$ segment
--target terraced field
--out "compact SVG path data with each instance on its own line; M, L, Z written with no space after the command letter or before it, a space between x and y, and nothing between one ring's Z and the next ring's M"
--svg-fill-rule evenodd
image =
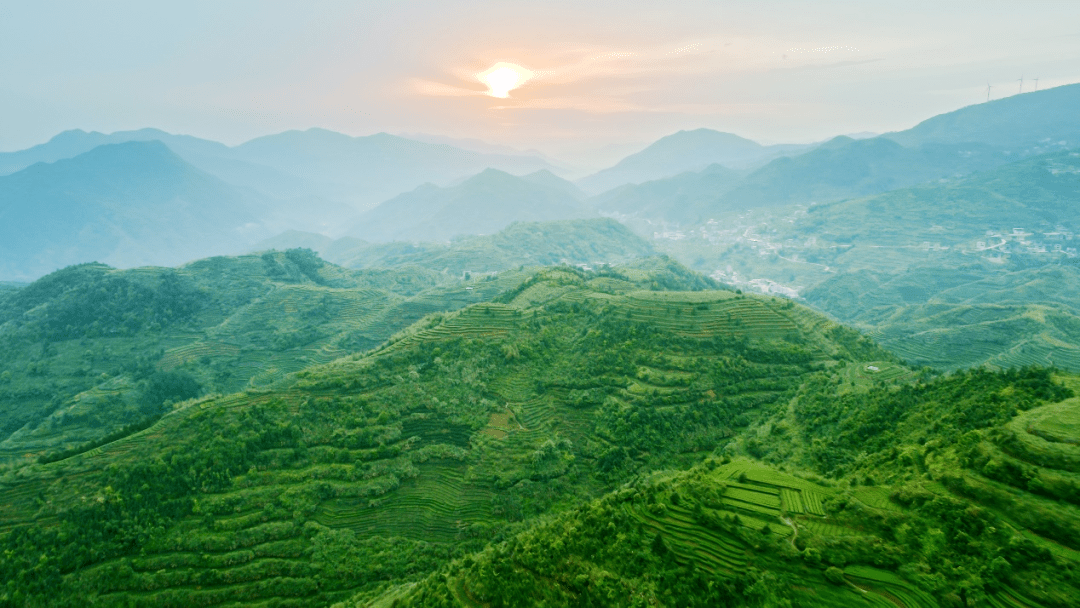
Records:
M683 335L697 337L728 334L739 337L750 335L761 338L781 338L798 330L798 324L779 309L781 304L758 298L740 297L730 292L708 292L681 294L672 294L661 292L638 292L629 296L626 305L628 318L648 323L657 327Z
M633 511L632 516L643 524L650 533L662 535L672 549L682 560L692 561L717 572L732 575L741 571L746 567L748 547L739 539L719 531L703 527L697 522L691 512L668 505L661 517L643 509Z
M396 351L418 343L457 338L481 338L505 335L520 323L521 311L512 307L493 303L486 303L469 307L455 314L449 315L439 323L433 327L410 333L388 345L380 354Z
M692 416L708 396L695 386L716 373L710 359L717 350L745 348L731 338L750 332L758 349L793 337L821 344L832 325L771 299L691 292L622 295L641 287L607 278L604 294L588 288L577 272L557 271L504 303L476 303L431 317L378 350L337 359L339 335L384 333L410 314L429 313L435 301L389 296L380 303L373 292L309 284L277 286L187 343L172 344L158 365L186 370L204 358L233 358L230 368L249 383L249 392L212 396L184 405L141 432L42 468L36 481L14 480L0 490L16 498L3 502L6 527L38 518L54 492L86 474L87 482L113 462L155 462L160 446L184 440L189 426L205 425L205 443L224 449L249 427L293 437L303 448L283 448L272 442L253 444L229 478L199 482L195 510L128 557L106 560L70 573L70 586L94 588L109 602L141 605L248 604L332 603L367 578L325 577L331 562L317 560L312 552L328 543L403 543L412 551L438 551L464 543L477 548L503 526L601 494L610 481L587 473L621 440L619 417L630 410L651 417L650 425ZM779 518L785 505L797 501L803 512L818 508L809 487L766 483L761 472L748 465L748 483L733 482L718 506L756 531L765 527L778 537L794 534ZM737 406L747 413L788 391L814 361L828 361L839 345L797 357L794 363L740 359L740 379L724 388L725 398L748 397ZM662 517L640 512L644 525L666 529L686 556L731 573L742 567L746 549L735 537L693 530L694 514L673 504ZM607 317L619 321L603 331L622 331L626 315L640 318L640 326L681 340L669 356L659 357L650 349L630 354L629 365L605 359L612 347L593 324ZM266 354L256 349L259 340L293 340L307 318L322 318L319 335L295 339L287 350ZM692 451L666 442L638 446L624 458L648 459L671 450ZM267 335L257 331L284 319L294 324ZM617 463L609 468L612 480L626 474ZM320 360L328 362L295 375L289 373ZM499 280L475 282L490 292ZM531 297L554 298L530 308Z
M869 318L858 325L895 354L914 365L927 365L942 369L952 369L985 363L1002 368L1018 367L1028 365L1052 366L1070 370L1080 369L1080 340L1074 314L1054 307L1026 304L993 304L961 305L934 304L897 310L883 318Z
M854 490L853 494L859 501L866 505L877 509L889 511L898 511L902 509L894 502L890 498L891 491L889 488L860 486Z
M785 510L793 514L804 513L825 517L822 501L833 491L816 484L793 476L784 474L751 461L737 461L725 466L722 470L729 480L739 480L730 485L735 488L754 488L755 494L741 494L745 496L779 496L774 508L772 499L758 499L757 504L761 507L766 508L779 515L781 503L791 506Z
M907 608L935 608L939 604L933 597L893 573L862 565L853 565L844 569L845 576L858 588L867 591L877 593L890 601L887 605L901 605Z
M314 515L315 521L334 528L350 528L362 536L394 536L434 542L449 542L466 533L471 525L490 521L493 494L490 490L464 481L464 466L450 467L433 463L421 467L417 476L403 483L390 495L378 501L359 499L336 499L323 504Z

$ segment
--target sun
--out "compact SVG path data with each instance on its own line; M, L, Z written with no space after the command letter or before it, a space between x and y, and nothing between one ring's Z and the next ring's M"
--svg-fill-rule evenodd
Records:
M519 87L533 77L533 72L516 64L500 62L483 72L477 74L478 80L489 87L488 95L498 98L507 98L510 91Z

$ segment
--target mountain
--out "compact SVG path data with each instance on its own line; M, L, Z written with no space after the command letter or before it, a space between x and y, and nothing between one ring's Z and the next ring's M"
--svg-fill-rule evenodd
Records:
M239 190L189 165L159 141L104 145L73 158L33 165L0 180L0 278L32 279L67 265L95 260L119 266L172 265L206 255L239 251L262 236L258 221L265 202L253 195Z
M228 147L217 142L181 135L175 135L156 129L145 129L104 134L99 132L87 132L77 129L63 132L55 136L47 142L21 151L0 153L0 175L6 175L17 172L39 162L51 163L80 155L102 145L132 142L161 141L169 145L171 149L185 156L189 154L202 155L220 155L228 151Z
M1020 252L1028 239L1045 240L1043 233L1050 233L1049 240L1066 236L1058 227L1072 232L1080 228L1080 210L1073 204L1080 194L1080 153L1065 151L1045 154L970 175L963 178L899 189L874 196L818 206L811 209L799 229L803 232L816 232L835 242L898 246L918 246L927 241L949 247L960 247L974 254L979 254L976 239L985 240L987 248L1003 240L1011 244L1003 248Z
M523 180L545 187L562 191L572 197L578 200L583 200L587 196L574 183L559 177L546 169L541 170L521 176Z
M605 193L594 201L601 208L628 214L652 215L653 219L686 223L706 220L721 213L781 205L820 203L869 195L940 179L949 179L1006 164L1030 156L1077 146L1080 141L1080 119L1074 109L1080 104L1080 85L1069 85L980 104L934 117L906 131L865 138L841 136L814 147L765 147L739 137L704 129L676 132L614 166L576 182L589 194ZM715 186L713 196L706 189L717 175L693 176L711 162L735 168L770 156L778 157L747 174L740 183L734 184L734 174ZM632 187L656 180L638 192Z
M1080 84L1072 84L1012 96L966 107L956 111L933 117L908 130L889 134L883 136L909 147L932 143L944 144L977 143L1008 149L1016 155L1039 153L1062 147L1080 147L1080 117L1075 110L1080 104Z
M883 137L859 140L843 137L838 137L804 154L777 159L748 175L745 180L722 195L712 207L712 211L753 209L765 205L810 204L864 196L935 180L953 178L1006 163L1014 159L998 150L982 144L928 144L909 149Z
M323 605L415 580L548 516L583 503L658 469L695 464L735 434L788 408L797 388L819 376L844 378L871 362L901 378L908 374L877 347L805 308L784 301L713 290L708 279L631 266L590 272L565 267L536 272L492 301L425 318L375 351L311 367L272 385L224 396L210 395L177 403L155 423L107 443L68 451L50 463L25 465L0 476L0 556L3 601L34 604L71 601L166 606L264 602ZM702 291L669 291L696 285Z
M706 279L653 263L592 272L565 267L532 272L493 300L426 317L373 351L347 356L241 392L173 401L152 424L0 472L0 602L28 605L79 603L146 606L269 604L316 606L626 605L628 599L659 606L890 606L918 608L976 605L1064 608L1075 598L1080 522L1074 470L1080 458L1075 427L1080 379L1039 369L966 372L943 376L909 370L869 340L794 302L715 289Z
M467 272L489 273L521 266L568 264L575 265L617 265L656 254L650 244L618 222L607 218L546 222L516 222L492 235L463 237L447 243L371 243L348 237L336 240L320 235L295 231L284 233L255 245L252 250L281 249L304 247L313 249L326 259L350 268L398 268L414 266L457 275Z
M430 144L383 133L361 137L353 137L322 129L310 129L306 131L291 131L254 139L232 149L233 158L247 162L267 166L292 177L307 180L315 184L315 193L325 198L348 203L359 209L365 209L428 182L444 184L491 167L520 174L552 167L537 157L472 152L444 144Z
M543 221L586 217L592 214L575 196L572 184L568 184L551 174L522 178L494 169L488 169L455 186L444 187L428 184L388 200L363 215L349 234L371 241L445 241L460 235L491 234L516 221Z
M625 158L613 166L576 181L581 189L591 194L597 194L625 184L636 184L703 168L712 164L720 164L730 167L738 167L773 156L802 149L807 146L764 146L732 134L706 129L698 129L690 131L681 131L660 139L641 151Z
M870 334L884 346L912 364L950 370L985 365L1006 368L1037 365L1080 371L1080 307L1076 304L1080 295L1080 268L1076 264L1060 263L1018 270L1008 270L973 264L956 267L941 265L910 268L896 272L859 271L835 275L802 294L808 304Z
M621 186L592 198L590 202L600 210L649 219L693 225L725 214L796 204L809 205L875 194L930 181L953 178L1006 163L1016 159L1005 152L984 144L928 144L915 148L908 148L882 137L857 140L842 135L802 154L778 158L745 175L719 165L662 179Z

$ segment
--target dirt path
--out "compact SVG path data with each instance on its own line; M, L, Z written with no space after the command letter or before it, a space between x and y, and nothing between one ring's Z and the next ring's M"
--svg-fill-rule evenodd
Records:
M798 533L798 528L794 521L789 518L785 516L780 517L781 521L791 528L793 530L793 534L789 541L792 547L797 550L795 543Z

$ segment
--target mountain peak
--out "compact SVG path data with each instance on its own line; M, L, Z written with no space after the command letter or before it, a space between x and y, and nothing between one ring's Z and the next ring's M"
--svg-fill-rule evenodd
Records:
M635 184L670 176L688 171L697 171L711 164L738 165L763 157L768 149L753 141L733 134L705 128L683 130L661 138L643 150L627 157L612 167L577 181L577 185L584 191L596 194L627 183Z

